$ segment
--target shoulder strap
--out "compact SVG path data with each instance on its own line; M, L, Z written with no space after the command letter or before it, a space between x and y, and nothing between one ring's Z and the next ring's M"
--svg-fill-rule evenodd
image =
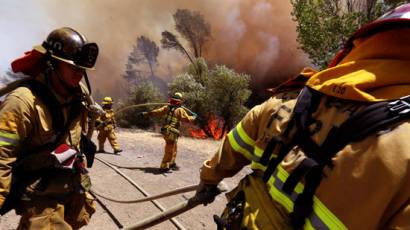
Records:
M27 87L33 94L40 98L40 100L48 107L46 108L50 111L52 118L52 125L54 130L58 132L61 132L64 126L64 119L63 112L61 106L61 105L58 101L55 96L47 86L40 82L35 80L30 80L25 82L24 81L23 87Z
M277 166L294 146L299 146L308 157L289 175L282 188L284 192L291 194L299 181L304 177L305 179L305 184L303 192L296 197L293 211L290 216L292 225L297 229L302 228L306 218L310 215L313 210L313 196L323 177L323 171L324 167L328 166L332 167L332 159L336 153L345 147L348 143L362 140L373 133L386 129L389 126L410 118L410 95L393 101L373 103L356 112L339 127L333 127L329 133L326 139L321 146L317 145L310 137L310 133L307 127L312 124L313 120L311 116L317 109L322 94L305 87L298 99L293 115L285 133L291 129L296 127L296 133L285 144L277 137L271 140L265 150L261 160L269 159L271 153L276 145L279 144L279 152L277 157L270 160L266 171L263 178L265 182L267 182ZM283 135L286 139L288 135ZM266 153L269 157L265 157Z
M35 149L31 149L30 152L21 153L19 159L13 164L13 177L10 192L0 210L0 215L3 215L12 209L13 209L15 204L22 194L22 192L19 186L22 180L20 175L30 176L34 177L39 175L44 172L30 172L30 174L24 172L23 168L25 163L31 160L27 158L33 157L32 153L48 152L54 150L62 142L64 137L68 131L74 119L79 116L82 107L81 100L75 100L71 107L68 118L65 124L63 114L60 103L57 100L54 95L46 86L39 82L34 80L29 80L22 82L21 86L26 87L32 91L32 93L39 97L49 110L52 116L53 128L56 132L57 135L55 139Z
M34 150L30 150L30 152L40 152L49 150L50 151L54 150L61 143L63 138L67 133L73 121L79 116L82 106L81 99L74 99L68 116L66 122L64 122L64 117L63 113L62 106L58 101L53 93L47 86L42 83L35 80L31 80L24 82L23 86L29 88L32 92L34 94L45 104L47 108L50 112L52 117L52 126L56 134L56 138L48 143L38 147Z
M319 104L321 98L321 94L309 88L305 87L301 92L298 98L290 121L282 136L283 137L275 137L270 140L262 155L260 164L266 165L269 160L268 166L264 173L263 180L267 182L279 163L280 163L291 149L296 145L299 140L301 140L307 131L308 124L312 123L311 114L316 110ZM279 146L279 151L276 158L274 158L269 161L270 157L278 144ZM290 138L290 131L296 127L298 131Z
M172 119L174 116L174 112L177 107L173 106L174 105L169 105L168 107L168 111L166 116L165 119L165 125L168 125L172 123Z

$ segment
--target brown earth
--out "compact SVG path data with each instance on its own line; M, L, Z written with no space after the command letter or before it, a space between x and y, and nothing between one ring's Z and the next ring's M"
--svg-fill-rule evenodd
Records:
M181 167L179 171L173 171L169 173L160 173L158 169L163 153L164 141L159 133L134 129L119 129L117 135L123 151L120 156L109 153L96 155L102 159L123 166L137 167L140 169L119 169L151 195L160 193L180 187L194 184L199 182L199 169L203 161L215 153L221 143L210 139L202 140L185 137L179 138L177 163ZM130 200L145 197L127 181L113 170L97 160L90 170L94 190L98 191L120 200ZM212 216L221 213L226 203L225 195L219 195L213 203L206 206L201 205L175 218L187 229L216 229ZM161 211L150 202L134 204L122 204L100 199L119 221L121 225L127 226ZM118 229L118 227L101 205L97 204L97 211L92 217L90 224L82 229L87 230L103 230ZM186 200L195 194L191 192L157 200L163 207L168 208ZM9 230L17 228L18 216L10 211L7 215L0 217L0 230ZM245 169L234 177L225 180L229 188L233 188L237 181L245 175L249 169ZM149 229L177 229L169 220ZM111 152L111 148L106 142L106 150Z

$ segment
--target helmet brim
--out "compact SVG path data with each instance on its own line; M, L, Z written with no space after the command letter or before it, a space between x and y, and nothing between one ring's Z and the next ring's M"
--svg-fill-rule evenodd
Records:
M338 52L328 66L328 68L332 67L336 65L350 52L353 47L353 41L360 38L368 37L385 30L408 28L410 28L410 18L392 18L390 19L385 19L373 22L366 25L357 30L347 41L343 49Z
M370 23L362 27L358 30L350 37L349 41L353 41L355 39L368 36L379 32L383 30L400 27L401 26L405 25L410 26L410 18L392 18L390 19L386 19Z
M331 62L328 67L332 67L338 64L354 47L354 40L361 38L369 37L373 35L383 31L397 29L410 28L410 3L406 3L408 4L401 5L390 11L389 11L374 21L367 24L358 29L347 41L344 45L343 49L338 52Z
M79 68L81 68L87 70L95 70L95 67L87 67L75 64L74 61L66 59L53 55L51 55L51 57L64 62L70 64ZM33 47L33 49L43 54L46 54L47 52L47 50L41 45L37 45Z

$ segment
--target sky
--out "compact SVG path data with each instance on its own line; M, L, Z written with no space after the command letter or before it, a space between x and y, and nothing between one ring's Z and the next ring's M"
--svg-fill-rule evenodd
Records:
M200 12L211 25L212 38L206 46L204 56L211 64L224 64L236 70L251 75L255 87L260 88L269 87L280 79L285 79L295 75L305 66L309 64L307 56L298 48L296 28L296 24L291 20L291 6L289 1L277 0L121 0L114 1L108 0L1 0L0 17L0 72L1 76L9 68L11 61L20 56L26 51L31 50L33 46L41 43L53 29L65 26L69 26L83 33L89 40L98 44L100 49L95 71L88 72L94 89L98 88L103 94L118 97L124 92L125 83L122 79L128 55L139 36L144 35L155 41L159 45L162 31L167 30L175 32L172 15L177 9L187 9ZM175 51L161 49L159 55L159 67L156 73L166 80L171 80L173 76L182 73L183 69L188 63L187 59Z

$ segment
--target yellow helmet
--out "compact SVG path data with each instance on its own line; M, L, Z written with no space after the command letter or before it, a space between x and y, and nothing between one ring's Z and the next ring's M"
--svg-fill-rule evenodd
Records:
M109 105L113 103L113 101L111 97L104 97L102 104L105 105Z
M172 97L172 99L178 100L182 100L183 98L182 97L182 93L178 92L174 93L174 95Z

